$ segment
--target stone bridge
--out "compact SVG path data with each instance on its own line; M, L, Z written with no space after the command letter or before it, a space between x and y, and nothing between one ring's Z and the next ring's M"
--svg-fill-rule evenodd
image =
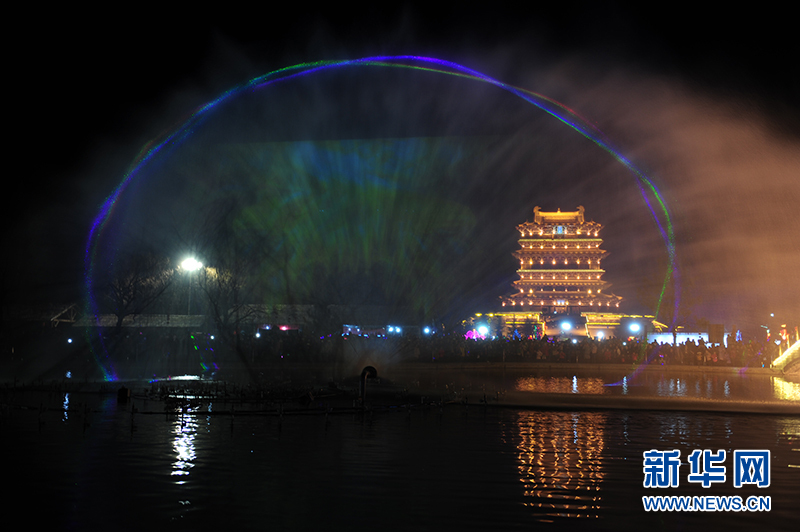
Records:
M784 371L800 362L800 340L798 340L785 352L771 364L771 368L781 371Z

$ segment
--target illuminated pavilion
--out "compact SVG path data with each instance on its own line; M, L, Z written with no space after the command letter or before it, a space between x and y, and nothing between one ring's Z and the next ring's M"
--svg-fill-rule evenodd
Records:
M607 255L599 235L603 225L593 221L586 222L583 205L575 211L542 212L538 206L534 208L534 219L516 227L520 234L519 249L513 255L519 260L518 279L514 283L514 293L501 297L501 309L486 316L498 318L503 330L497 332L507 335L516 330L525 335L561 334L566 331L576 335L601 336L620 335L626 322L635 320L652 321L652 317L620 314L619 308L622 298L608 291L609 285L603 278L602 261Z
M608 284L601 279L604 273L600 263L608 253L601 249L602 240L598 235L603 226L593 221L586 222L584 215L584 206L573 212L542 212L538 206L534 210L534 221L521 224L517 228L521 236L519 241L520 249L513 255L520 261L519 278L514 284L516 293L502 299L502 307L534 308L546 312L558 312L561 308L568 311L618 308L622 298L607 292Z

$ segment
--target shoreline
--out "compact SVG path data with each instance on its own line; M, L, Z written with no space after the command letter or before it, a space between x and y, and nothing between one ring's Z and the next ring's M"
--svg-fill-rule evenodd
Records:
M566 371L571 370L578 370L582 372L616 372L631 373L635 371L656 372L664 372L668 373L679 372L714 373L737 375L744 375L784 376L784 372L770 368L752 367L679 365L650 365L638 366L634 364L605 364L554 362L498 362L494 361L482 362L475 361L465 362L457 362L446 361L442 362L401 362L392 366L396 368L419 370L436 368L468 370L495 369L524 370L534 369Z
M735 377L760 376L767 377L786 377L800 384L800 371L787 373L770 368L750 367L679 365L649 365L639 366L628 364L550 362L450 361L421 362L415 361L392 361L383 363L368 359L360 361L300 362L278 363L252 367L253 371L263 375L270 373L277 375L289 373L316 374L317 378L327 373L331 373L329 380L338 381L351 378L356 378L364 366L375 366L379 378L397 372L424 372L451 371L463 372L500 371L526 371L563 373L579 373L584 376L616 374L630 375L636 372L651 374L671 374L686 373L727 375ZM6 377L0 379L0 386L7 388L28 384L47 385L57 383L78 385L96 384L108 386L118 383L151 382L148 378L122 378L115 381L104 381L100 379L49 379L40 377L35 379L19 379ZM180 374L159 376L159 380L168 381ZM238 382L239 379L226 379L223 374L219 381Z
M520 363L485 362L481 363L439 362L433 363L401 363L392 365L392 370L378 368L378 380L367 385L367 406L356 406L357 390L353 382L342 388L333 387L337 396L327 396L319 378L309 393L309 386L292 379L283 384L267 385L262 391L274 389L278 395L258 399L249 385L226 381L196 381L164 378L160 383L176 390L192 390L196 385L215 387L214 392L223 391L223 402L266 402L272 405L260 415L307 414L338 414L371 411L405 411L446 406L466 409L500 408L524 410L607 411L611 410L761 414L800 416L800 401L721 399L688 397L640 395L635 392L626 395L597 393L540 392L499 389L494 393L475 389L431 389L427 387L408 388L402 384L404 373L425 372L479 372L530 371L566 374L630 374L633 370L629 364ZM64 381L3 383L4 392L55 392L115 394L124 386L135 392L154 385L151 381L123 380L108 382L63 380ZM762 377L782 376L780 372L764 368L741 369L732 367L653 366L642 369L649 373L707 373L737 377L757 376ZM280 368L281 372L292 373L331 369L329 364L289 364ZM800 384L800 374L793 379Z

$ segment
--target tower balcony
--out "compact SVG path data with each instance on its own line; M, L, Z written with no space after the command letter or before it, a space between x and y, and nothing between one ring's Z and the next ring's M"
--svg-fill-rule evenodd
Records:
M548 269L526 270L522 269L517 271L518 275L520 276L520 280L540 281L557 280L595 281L600 279L606 270L599 269L571 269L567 270L561 269Z

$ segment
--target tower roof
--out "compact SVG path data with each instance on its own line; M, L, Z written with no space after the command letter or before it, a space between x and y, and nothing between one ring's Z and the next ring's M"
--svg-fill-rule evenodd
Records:
M573 223L584 224L584 206L579 206L577 211L573 211L561 212L559 208L557 212L545 212L541 211L539 206L534 207L534 213L535 217L534 222L537 224L560 223Z

